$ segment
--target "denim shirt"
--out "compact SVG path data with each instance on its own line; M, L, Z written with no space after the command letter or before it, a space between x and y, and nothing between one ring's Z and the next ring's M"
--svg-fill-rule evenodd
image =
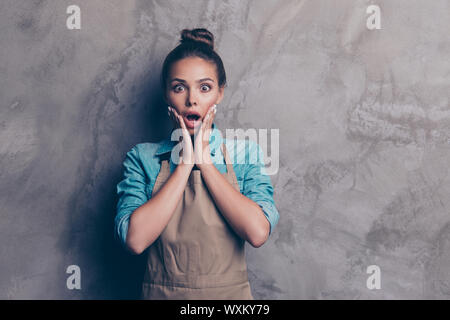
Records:
M262 150L256 142L248 140L223 138L221 131L217 129L213 122L209 142L212 162L221 173L226 173L226 166L220 146L222 142L225 144L236 176L241 193L259 205L270 224L270 235L279 219L279 214L273 199L273 189L270 177L266 174ZM154 184L161 167L160 156L171 151L177 145L179 141L172 141L170 136L158 143L141 143L134 146L126 155L123 165L123 179L117 185L117 193L119 197L115 221L115 236L121 241L122 245L126 245L126 237L128 230L130 216L136 209L148 201L151 197ZM170 172L173 172L177 164L170 158Z

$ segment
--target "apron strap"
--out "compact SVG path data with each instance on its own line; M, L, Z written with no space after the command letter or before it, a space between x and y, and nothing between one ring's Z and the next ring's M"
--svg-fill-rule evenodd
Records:
M224 156L227 169L227 172L230 172L233 168L232 169L232 164L228 154L227 149L224 143L221 144L221 149Z
M155 182L155 184L161 180L164 181L166 181L170 174L169 160L166 158L162 158L160 162L161 166L160 167L160 171Z
M230 176L233 182L238 183L237 180L236 176L234 172L233 166L231 161L226 147L224 143L221 144L221 149L224 156L227 169L227 175Z

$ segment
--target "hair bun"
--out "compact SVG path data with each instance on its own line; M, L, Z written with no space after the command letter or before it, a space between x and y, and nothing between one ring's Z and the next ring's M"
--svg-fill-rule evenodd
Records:
M196 28L198 29L193 29L191 30L187 29L183 29L181 33L181 41L180 39L181 44L192 43L201 43L205 44L213 50L214 50L214 37L212 33L206 29L202 28Z

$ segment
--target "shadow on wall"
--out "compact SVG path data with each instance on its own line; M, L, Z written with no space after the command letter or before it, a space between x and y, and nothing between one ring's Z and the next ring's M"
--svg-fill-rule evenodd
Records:
M170 132L170 124L159 84L160 62L141 66L141 70L134 70L128 66L130 55L125 54L117 62L111 64L100 74L81 104L80 117L77 124L80 130L82 159L79 165L77 185L69 204L70 225L66 227L67 232L61 242L61 248L66 266L77 263L81 268L82 280L82 290L71 290L69 296L76 299L139 299L144 263L144 255L136 256L126 252L114 236L114 220L118 198L116 191L116 186L123 176L122 164L126 154L137 143L158 141Z

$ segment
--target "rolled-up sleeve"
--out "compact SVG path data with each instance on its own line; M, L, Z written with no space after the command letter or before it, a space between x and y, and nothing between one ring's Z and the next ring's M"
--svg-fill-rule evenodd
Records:
M271 234L279 219L279 213L275 205L273 197L273 192L274 192L270 177L266 173L264 162L264 156L262 150L258 144L254 142L249 144L248 148L250 156L250 160L246 167L244 178L243 195L244 195L259 205L270 224L270 234Z
M135 147L126 154L126 157L123 163L123 179L117 185L117 193L119 197L117 205L117 211L115 219L115 234L124 246L126 246L126 238L128 230L129 220L132 213L143 204L149 200L146 193L146 178L140 161L138 152Z

